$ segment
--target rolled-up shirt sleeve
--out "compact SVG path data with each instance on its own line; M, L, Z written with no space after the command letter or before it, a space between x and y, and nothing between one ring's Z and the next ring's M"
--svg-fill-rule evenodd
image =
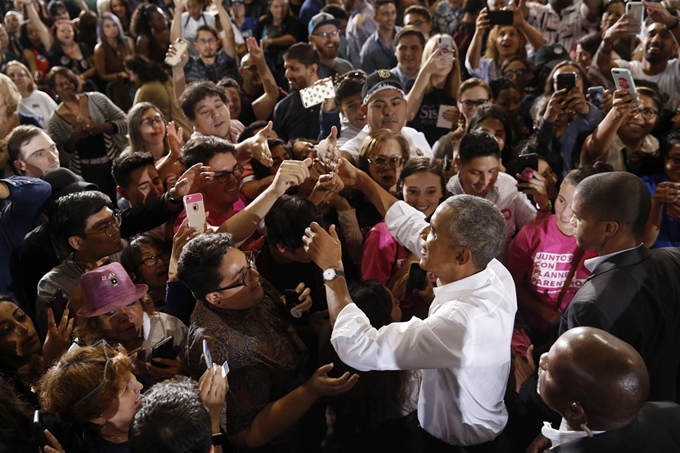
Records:
M408 322L391 323L378 330L372 327L366 315L353 303L343 309L336 320L331 337L331 343L343 362L360 371L379 370L404 370L454 368L459 367L463 359L463 345L466 334L465 325L469 323L465 312L457 307L455 303L448 303L424 321L414 317Z
M400 244L404 246L420 259L422 247L420 234L429 224L425 220L424 214L403 201L398 201L392 205L386 214L385 219L389 232L395 237Z

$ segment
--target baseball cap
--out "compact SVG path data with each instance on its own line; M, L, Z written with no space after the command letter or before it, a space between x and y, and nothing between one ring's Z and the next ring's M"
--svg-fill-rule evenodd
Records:
M534 59L534 66L537 68L543 66L547 67L551 69L555 67L559 63L570 59L569 53L563 46L558 43L549 43L540 48L535 54Z
M96 184L87 182L67 168L60 167L55 169L45 172L40 178L51 185L52 189L52 200L56 200L61 197L72 193L90 190L98 190L98 186Z
M362 98L363 104L367 104L371 97L380 91L387 89L391 89L396 90L401 93L402 96L405 96L405 89L398 77L387 70L381 69L368 76L362 90Z
M328 13L322 12L312 17L311 21L309 22L308 29L308 34L311 36L317 27L328 24L332 24L339 28L340 22L341 21L337 19L332 15Z

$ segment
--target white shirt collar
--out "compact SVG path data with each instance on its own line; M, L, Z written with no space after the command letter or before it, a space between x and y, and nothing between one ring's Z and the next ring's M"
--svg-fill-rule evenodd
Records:
M589 436L585 431L574 431L570 430L565 420L562 419L559 430L554 429L549 422L544 422L544 425L541 430L543 435L551 441L552 445L551 450L563 444ZM606 431L592 431L592 435L600 434Z
M598 256L593 258L587 259L584 261L584 265L592 274L598 266L604 261L616 255L638 248L644 244L641 244L636 247L623 250L615 252L602 256Z
M149 315L145 312L143 312L143 335L145 342L148 338L150 333L151 325L150 319Z

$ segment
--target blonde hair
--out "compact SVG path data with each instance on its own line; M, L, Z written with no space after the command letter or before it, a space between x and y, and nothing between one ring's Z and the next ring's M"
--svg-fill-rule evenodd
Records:
M21 95L16 86L9 77L4 74L0 74L0 93L5 99L7 111L7 115L11 115L16 112L21 101Z
M444 87L444 91L452 98L456 99L461 83L460 56L454 40L452 39L451 41L454 52L454 61L453 66L446 80ZM425 64L430 55L435 52L438 46L438 39L444 36L451 36L444 34L437 34L430 37L423 50L421 61L421 67ZM432 91L434 87L432 85L431 80L429 80L425 89L425 94L426 94Z
M364 140L360 148L359 163L359 168L368 173L368 160L372 154L376 151L381 144L390 140L395 140L399 144L404 164L407 162L410 155L410 146L408 140L400 133L396 133L389 129L379 129L371 132Z
M30 94L37 88L30 71L28 67L19 61L14 60L7 63L5 67L4 74L6 75L11 67L17 67L21 69L27 78L28 82L28 90Z
M91 317L86 317L88 318L78 316L76 319L75 335L86 343L89 344L93 344L103 338L102 334L99 332L97 319L98 320L99 316ZM144 294L139 300L143 311L147 313L150 317L155 313L155 306L153 300L148 294Z
M518 51L514 54L519 56L526 60L527 58L527 54L526 50L527 40L523 33L518 30L514 25L496 25L490 30L487 41L486 49L484 57L491 59L499 66L503 63L500 59L500 55L496 45L496 40L498 37L502 28L507 27L511 27L517 32L519 39Z

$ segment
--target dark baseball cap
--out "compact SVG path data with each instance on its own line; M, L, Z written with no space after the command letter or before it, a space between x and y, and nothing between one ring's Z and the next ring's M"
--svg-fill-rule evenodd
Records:
M534 55L534 66L537 68L543 66L547 67L551 69L561 62L570 59L569 53L563 46L558 43L549 43L540 48Z
M405 89L398 77L389 71L384 69L381 69L368 76L362 90L362 98L363 104L367 104L371 97L378 92L387 89L393 89L398 91L401 93L402 97L405 96Z
M87 182L67 168L61 167L45 172L41 177L41 179L49 183L52 188L52 200L56 200L61 197L69 194L89 190L98 190L98 186L96 184Z

